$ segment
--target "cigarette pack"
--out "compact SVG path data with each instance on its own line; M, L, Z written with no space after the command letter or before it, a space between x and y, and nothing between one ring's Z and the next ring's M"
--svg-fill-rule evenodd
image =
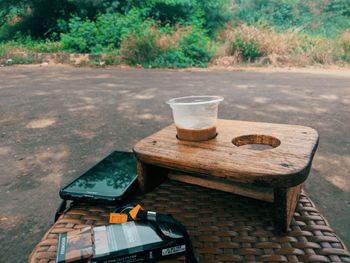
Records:
M81 229L59 234L58 248L56 262L59 263L68 263L72 262L83 263L88 262L93 255L92 231L92 227L88 227Z
M152 222L137 222L131 221L124 223L93 227L67 233L60 234L59 239L57 258L57 263L79 262L100 263L122 263L145 262L152 262L158 259L186 253L186 246L184 238L180 231L171 225L167 224L156 225Z

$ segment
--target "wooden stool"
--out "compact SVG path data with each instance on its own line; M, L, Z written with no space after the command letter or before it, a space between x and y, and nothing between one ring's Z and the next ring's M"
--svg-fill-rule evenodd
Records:
M177 139L175 126L171 125L137 143L133 149L138 160L138 177L141 188L144 192L150 191L158 185L167 177L184 182L233 193L273 203L275 227L279 233L287 232L302 186L310 171L312 160L318 144L318 132L311 128L302 126L225 120L218 120L217 127L218 134L214 139L201 142L182 141ZM267 150L263 150L248 148L244 145L263 145L271 147ZM177 170L182 173L172 173Z

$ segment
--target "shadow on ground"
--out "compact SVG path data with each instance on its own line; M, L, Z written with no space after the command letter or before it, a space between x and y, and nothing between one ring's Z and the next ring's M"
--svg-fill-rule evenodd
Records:
M0 262L25 262L34 246L52 223L55 211L59 204L58 189L114 149L131 150L132 145L142 138L171 123L171 111L164 102L173 97L189 95L212 94L224 96L226 100L220 105L220 118L307 125L316 128L320 134L320 146L315 158L312 173L304 188L345 242L350 246L350 180L348 176L350 167L350 76L340 76L294 73L269 73L222 71L186 72L152 70L84 69L65 67L34 68L30 67L0 68L0 175L0 242L2 246L0 253Z

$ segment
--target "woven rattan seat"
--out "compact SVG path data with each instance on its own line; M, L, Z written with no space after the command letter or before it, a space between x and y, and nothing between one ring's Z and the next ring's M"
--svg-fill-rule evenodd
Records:
M288 234L284 236L275 236L271 214L272 204L231 194L173 181L166 181L152 192L140 197L137 201L141 203L146 210L152 210L173 215L187 226L195 251L201 262L350 262L350 255L341 241L336 235L305 193L301 194ZM58 233L64 232L84 227L88 225L101 225L107 223L108 214L112 207L107 207L76 204L65 212L46 234L30 255L29 262L55 262ZM173 262L183 262L183 258L171 260Z

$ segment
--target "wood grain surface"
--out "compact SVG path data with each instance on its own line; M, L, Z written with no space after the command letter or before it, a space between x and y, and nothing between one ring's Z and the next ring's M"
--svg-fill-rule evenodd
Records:
M293 187L287 188L278 188L274 189L274 221L276 230L278 234L282 234L287 233L289 225L290 225L296 206L297 205L302 188L302 184Z
M137 143L133 149L139 161L149 164L190 173L204 174L224 178L235 182L248 183L256 186L277 187L288 187L295 186L306 180L311 166L312 160L318 144L318 132L310 127L291 125L227 120L217 120L217 130L218 134L214 139L202 142L193 142L178 140L176 136L176 125L171 125ZM238 142L241 146L250 140L270 145L275 148L261 151L249 149L234 145L233 142Z
M198 175L190 174L192 175L181 173L174 173L170 172L168 175L168 178L174 180L191 184L198 185L204 187L231 193L256 199L261 200L272 203L274 200L274 193L273 188L267 187L263 187L253 186L248 184L244 184L235 182L229 182L226 180L221 178Z

